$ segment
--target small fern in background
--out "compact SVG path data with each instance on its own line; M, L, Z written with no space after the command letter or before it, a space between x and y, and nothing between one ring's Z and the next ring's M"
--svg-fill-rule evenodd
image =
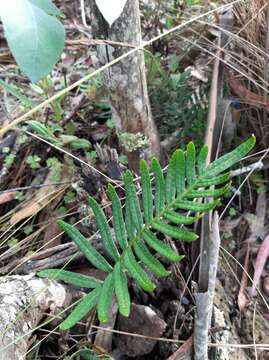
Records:
M198 156L193 143L189 143L185 152L181 150L176 150L170 159L166 173L162 170L158 161L153 158L150 170L143 159L140 163L141 185L142 192L141 205L137 194L132 173L128 171L124 174L125 200L123 211L121 202L114 187L109 183L107 192L112 204L114 231L115 237L112 233L105 215L98 203L91 197L88 202L93 211L100 232L103 245L107 257L102 256L75 227L63 221L57 222L60 226L76 244L91 264L97 268L107 273L105 280L101 281L91 277L58 269L43 270L37 275L67 282L80 287L92 289L79 303L68 317L61 323L60 327L63 331L73 326L85 316L93 307L97 306L98 319L102 322L107 322L109 318L109 312L113 296L116 296L120 314L127 317L130 313L131 302L128 287L127 276L133 279L141 289L152 293L156 286L145 271L144 266L157 277L167 277L170 273L151 251L160 255L172 262L178 262L184 257L178 254L168 245L163 241L159 235L166 235L175 240L191 242L199 237L184 226L192 224L205 213L213 209L220 203L219 198L225 194L230 188L230 172L224 172L240 160L251 150L255 143L255 137L253 136L230 153L221 157L206 167L206 162L208 151L207 146L203 146ZM193 199L205 199L210 198L205 202L197 202ZM150 171L154 175L154 181L152 186ZM193 216L186 216L186 212L191 213Z

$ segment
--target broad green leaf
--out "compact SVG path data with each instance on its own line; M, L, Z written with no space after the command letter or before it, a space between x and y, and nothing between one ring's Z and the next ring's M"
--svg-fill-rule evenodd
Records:
M160 277L164 277L168 276L171 272L166 270L162 264L152 255L144 243L140 241L138 241L134 243L134 247L135 253L140 260L145 264L145 266L157 276Z
M254 146L256 142L256 138L253 134L250 138L240 145L235 149L229 153L222 156L207 166L206 170L203 175L204 178L210 178L217 175L226 170L232 166L236 163L240 161L243 157L247 155Z
M124 175L123 178L125 187L126 195L126 199L128 199L130 205L131 211L131 216L134 224L137 230L141 229L143 225L143 220L141 212L140 207L139 201L137 196L135 187L133 181L133 176L131 172L132 171L127 170Z
M167 204L171 203L175 196L176 192L176 153L174 152L171 157L168 166L167 173L165 181L165 185L166 189L165 190L166 200Z
M110 273L106 278L103 284L100 295L97 307L98 318L100 322L108 322L110 317L110 308L111 306L114 289L114 282L113 273Z
M158 160L154 159L152 161L152 171L154 172L155 178L155 187L156 185L155 194L155 207L156 215L159 215L162 211L164 207L165 197L165 183L162 170Z
M82 298L78 304L71 313L59 326L61 330L66 330L74 326L78 322L85 316L86 316L91 309L97 305L100 296L101 288L100 286L92 291Z
M154 221L151 226L156 230L175 239L185 241L193 241L197 239L198 235L188 230L178 227L173 226L168 224L162 223L158 221Z
M195 166L196 164L196 150L194 145L191 141L187 146L186 155L186 176L188 185L191 186L195 182L196 176Z
M38 272L37 274L39 277L52 279L56 280L60 280L65 282L79 287L90 288L95 288L101 285L102 283L103 282L92 277L77 273L60 269L46 269L48 270L43 270Z
M162 241L157 238L151 231L147 230L145 230L143 235L144 239L150 247L160 254L165 257L172 262L177 262L181 260L184 256L179 255L169 246Z
M49 15L57 16L61 16L62 14L60 10L54 5L52 1L48 0L27 0L30 2L34 5L38 7L44 11Z
M130 249L128 249L125 254L124 257L124 264L126 267L131 277L133 277L142 289L149 292L153 291L156 287L154 283L152 283L148 276L138 263L136 261L135 257Z
M152 190L151 186L150 177L147 164L145 160L141 160L140 163L141 184L142 190L142 201L144 213L145 222L148 223L150 222L153 216L153 203Z
M67 234L74 242L82 252L89 261L97 268L106 272L111 272L112 268L108 262L106 260L90 243L75 227L61 220L57 221L57 222L63 231L67 233Z
M184 224L186 225L193 224L195 220L196 222L196 218L191 216L185 216L178 213L174 211L165 211L163 215L164 217L174 223L179 225Z
M195 212L207 212L213 209L221 203L219 202L221 201L217 200L207 203L203 203L185 200L181 200L183 201L177 201L175 202L175 206L178 208Z
M110 184L108 186L108 190L107 192L112 203L114 226L116 238L122 250L123 250L128 246L126 230L123 218L121 203L121 202L118 196L114 187Z
M113 240L110 229L108 225L108 223L103 211L99 205L95 200L94 198L90 197L89 200L89 204L92 209L94 213L96 222L98 226L101 236L102 241L105 249L110 256L116 261L118 260L119 256L119 254L116 246L114 241Z
M130 313L131 302L129 293L128 288L127 278L124 270L121 266L121 262L118 262L115 266L113 274L114 277L115 291L116 296L120 314L126 317L128 317Z
M36 82L47 75L52 71L53 67L59 59L64 48L65 34L63 25L54 17L49 15L40 8L28 0L14 0L10 1L1 1L0 14L4 29L4 32L10 49L17 63L24 73L29 77L32 82Z

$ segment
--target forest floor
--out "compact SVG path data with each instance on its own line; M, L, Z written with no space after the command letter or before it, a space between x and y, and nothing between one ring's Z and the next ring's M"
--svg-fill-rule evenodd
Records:
M68 269L87 274L93 273L81 255L73 259L76 249L69 247L70 241L59 229L56 219L64 219L71 223L78 223L78 229L89 237L97 230L87 203L88 195L95 196L104 207L109 204L105 191L109 178L120 183L122 173L128 166L126 156L119 142L111 114L111 108L100 74L45 108L0 140L0 276L23 275L69 262ZM212 329L212 338L228 345L214 353L213 343L211 357L218 359L269 359L269 265L268 190L268 156L265 156L260 170L243 173L234 179L232 201L225 199L219 211L221 215L220 228L222 240L215 301L215 325ZM189 359L193 330L195 304L193 300L191 250L187 246L184 253L189 260L187 266L172 265L172 276L158 282L158 290L151 296L133 286L131 290L133 307L130 320L117 317L113 326L115 333L102 333L93 314L67 334L56 331L57 321L40 328L33 333L32 344L27 359L66 359L84 346L91 348L97 356L109 353L113 359ZM201 148L206 134L208 113L212 106L210 92L213 80L213 68L217 51L219 16L213 13L152 45L145 53L150 99L154 118L158 128L166 159L171 151L178 147L184 147L191 139ZM269 139L267 93L268 85L268 37L267 2L251 0L248 5L234 6L234 21L224 53L227 68L224 72L222 106L227 109L224 129L220 143L222 152L229 150L253 133L258 137L255 152L242 163L242 167L259 162L268 147ZM15 63L2 35L0 53L0 123L1 127L94 69L96 62L96 50L88 28L82 23L79 2L67 1L58 2L66 17L64 21L67 35L66 47L60 61L50 76L34 85L28 82ZM203 1L176 1L166 2L157 0L141 2L143 38L148 39L190 18L216 7L216 2ZM40 121L51 137L44 140L30 121ZM259 293L254 295L252 290L253 278L259 286ZM127 336L126 333L145 335L140 337ZM149 336L162 338L159 342Z

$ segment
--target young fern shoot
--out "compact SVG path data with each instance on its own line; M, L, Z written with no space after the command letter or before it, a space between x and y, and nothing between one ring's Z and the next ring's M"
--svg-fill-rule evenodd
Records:
M114 187L109 183L107 192L112 204L114 232L113 236L105 214L99 204L91 197L88 202L93 211L100 233L104 250L108 256L102 256L75 227L63 221L57 222L60 226L84 254L87 260L96 268L104 271L107 275L103 282L88 276L82 275L59 269L52 269L40 271L38 276L51 278L93 290L86 295L74 309L72 313L60 324L60 329L65 330L70 328L83 318L96 305L98 317L101 322L107 322L109 318L109 312L113 296L115 295L119 309L121 315L128 317L130 313L131 301L128 289L128 277L134 280L141 289L151 292L157 287L150 278L144 268L151 272L157 277L167 277L170 273L157 258L157 253L171 262L179 262L184 256L178 254L168 245L163 241L161 235L169 236L174 240L192 242L199 236L185 227L191 225L205 213L215 208L220 202L220 198L230 190L230 175L228 171L233 165L241 160L254 147L256 137L252 136L234 150L211 163L206 168L206 162L208 150L205 144L197 156L193 142L188 144L186 151L176 150L171 156L166 174L162 169L158 161L153 158L150 169L145 161L141 159L140 166L142 198L140 203L136 191L132 174L128 169L123 176L125 192L125 198L124 211L120 200ZM154 176L154 188L150 179L150 170ZM193 199L205 199L210 198L205 202L197 202ZM187 211L193 215L187 216Z

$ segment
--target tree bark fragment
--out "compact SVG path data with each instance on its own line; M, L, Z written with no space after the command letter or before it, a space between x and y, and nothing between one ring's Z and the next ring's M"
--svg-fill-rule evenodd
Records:
M50 312L55 315L60 312L59 310L67 307L74 301L75 293L69 287L52 280L37 278L31 275L25 276L8 276L0 279L0 360L24 360L29 346L33 331L42 319L45 312Z
M160 152L160 144L158 135L152 115L150 105L147 88L145 64L143 51L139 51L131 55L123 61L111 67L104 72L104 82L109 94L112 106L112 110L121 143L127 154L129 165L133 170L137 170L139 157L150 158L153 156L159 158ZM129 50L129 46L137 46L141 44L141 30L139 6L139 0L128 0L122 13L119 19L110 27L101 14L94 0L88 0L91 22L92 34L95 38L108 40L128 45L110 46L112 45L97 45L97 50L99 65L103 65L122 55Z

